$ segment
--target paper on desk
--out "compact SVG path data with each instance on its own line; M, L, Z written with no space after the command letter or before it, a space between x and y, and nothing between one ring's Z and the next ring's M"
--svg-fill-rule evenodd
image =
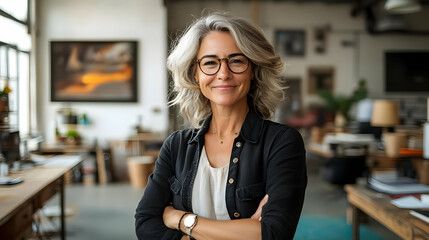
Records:
M45 166L60 166L60 167L64 166L68 167L76 165L81 159L83 157L80 155L57 155L59 156L54 156L48 159L44 165Z
M411 209L418 209L429 208L429 200L427 197L423 197L425 195L422 195L422 199L423 200L420 200L415 197L411 196L407 196L396 199L391 201L392 204L400 208Z

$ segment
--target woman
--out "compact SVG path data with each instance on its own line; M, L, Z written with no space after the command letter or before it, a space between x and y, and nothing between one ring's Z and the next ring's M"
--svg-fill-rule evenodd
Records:
M283 69L283 64L260 30L256 28L243 19L226 14L214 13L195 22L180 39L168 58L168 67L174 79L176 96L172 103L180 106L181 113L196 128L177 131L167 138L157 159L154 173L150 176L148 184L136 211L136 231L138 239L292 239L300 216L307 182L304 145L300 134L290 127L269 121L282 94L280 75Z

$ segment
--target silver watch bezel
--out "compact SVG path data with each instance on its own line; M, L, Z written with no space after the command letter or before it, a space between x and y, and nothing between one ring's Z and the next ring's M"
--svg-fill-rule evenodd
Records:
M195 227L197 220L197 215L193 214L188 214L190 215L185 216L183 220L183 223L185 228L186 234L190 236L191 234L192 229Z

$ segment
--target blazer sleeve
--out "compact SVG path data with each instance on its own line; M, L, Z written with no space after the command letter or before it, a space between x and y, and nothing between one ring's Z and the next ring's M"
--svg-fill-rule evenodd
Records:
M307 185L307 179L305 154L305 147L301 136L297 130L288 127L285 131L280 131L274 141L270 143L271 147L268 153L267 174L266 190L269 197L267 204L263 206L261 226L262 240L273 239L293 239L300 216L303 205L306 185Z
M156 166L154 172L149 177L148 182L143 195L137 207L135 217L135 226L136 234L138 239L179 239L183 236L178 230L170 229L163 224L163 214L165 207L171 204L172 198L172 193L168 179L175 174L172 163L171 150L173 134L166 139L160 151L159 157L156 162Z

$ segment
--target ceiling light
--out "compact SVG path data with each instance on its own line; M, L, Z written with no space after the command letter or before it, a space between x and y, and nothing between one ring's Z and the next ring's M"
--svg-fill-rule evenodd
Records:
M418 1L416 0L387 0L385 5L384 7L387 12L393 14L403 14L414 13L420 11L422 8Z

